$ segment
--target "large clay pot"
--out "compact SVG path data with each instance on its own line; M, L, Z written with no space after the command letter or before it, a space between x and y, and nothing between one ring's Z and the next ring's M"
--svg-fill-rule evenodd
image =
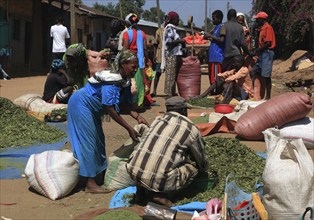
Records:
M177 80L178 89L180 96L187 100L188 99L195 96L200 95L201 75L201 66L198 57L193 56L189 56L184 58L183 57L182 65L179 72Z

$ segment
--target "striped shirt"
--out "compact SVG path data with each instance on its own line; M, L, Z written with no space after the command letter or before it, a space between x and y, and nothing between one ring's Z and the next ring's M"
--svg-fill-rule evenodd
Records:
M156 117L149 130L140 144L134 151L130 157L128 163L126 164L126 168L132 179L138 184L150 190L157 192L169 192L178 190L191 183L194 178L198 173L198 170L205 170L207 166L207 162L205 157L203 140L200 132L193 122L186 117L175 112L169 112L161 116Z

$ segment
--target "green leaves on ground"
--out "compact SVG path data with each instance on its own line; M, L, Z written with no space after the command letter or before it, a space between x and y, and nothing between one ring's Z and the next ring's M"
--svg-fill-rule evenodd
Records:
M33 117L28 115L23 109L17 106L9 100L0 96L0 148L19 146L28 146L41 143L52 143L60 141L64 137L66 136L64 132L44 122L42 122Z
M193 106L196 106L209 108L213 108L215 104L216 100L215 99L211 99L206 97L205 98L201 98L193 99L188 100L187 103Z
M256 182L262 174L265 166L265 160L259 156L252 150L242 144L236 139L216 137L205 138L206 145L205 148L205 152L208 163L208 172L211 177L213 174L217 175L218 180L216 186L212 189L200 192L193 197L189 197L181 199L175 203L178 204L183 204L194 201L199 201L206 202L212 198L218 198L222 199L224 194L226 178L231 172L235 174L237 184L244 190L250 193L254 191ZM193 182L189 188L189 189L198 187L196 185L193 187ZM180 193L180 195L184 195L184 193Z

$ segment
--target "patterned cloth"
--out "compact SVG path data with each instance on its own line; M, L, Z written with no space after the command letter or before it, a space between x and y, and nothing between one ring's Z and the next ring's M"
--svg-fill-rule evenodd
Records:
M138 184L150 190L157 192L168 192L180 190L189 184L198 173L199 170L205 170L207 166L207 162L204 155L204 147L200 132L193 122L186 117L175 112L169 112L161 116L156 117L144 139L130 157L126 167L132 179Z

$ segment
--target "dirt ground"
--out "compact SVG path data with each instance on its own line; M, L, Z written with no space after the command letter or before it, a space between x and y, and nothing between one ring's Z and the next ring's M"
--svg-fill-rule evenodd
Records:
M0 218L5 220L12 219L72 219L86 212L102 208L108 208L109 202L114 192L104 195L98 194L87 194L82 191L76 192L62 199L56 201L52 201L45 197L37 194L30 190L27 182L25 178L20 179L4 180L0 180ZM34 76L36 77L18 78L14 78L8 81L0 80L0 96L12 100L24 94L33 93L42 94L46 76ZM108 155L123 144L128 138L128 133L114 121L109 122L104 122L103 126L106 138L106 150ZM160 105L147 110L141 113L150 124L159 113L165 111L163 92L164 76L162 76L159 86L158 95L155 99ZM273 96L286 92L291 90L284 86L283 81L279 76L279 80L273 82ZM265 151L265 143L261 142L243 141L243 143L255 150L260 151ZM209 85L208 75L202 75L201 84L201 90L204 91ZM137 123L128 116L124 116L133 126ZM214 134L226 137L234 137L234 134ZM204 109L190 110L194 113L202 113ZM191 217L183 216L182 219L188 219ZM314 74L310 70L308 74ZM311 114L313 118L313 111Z

